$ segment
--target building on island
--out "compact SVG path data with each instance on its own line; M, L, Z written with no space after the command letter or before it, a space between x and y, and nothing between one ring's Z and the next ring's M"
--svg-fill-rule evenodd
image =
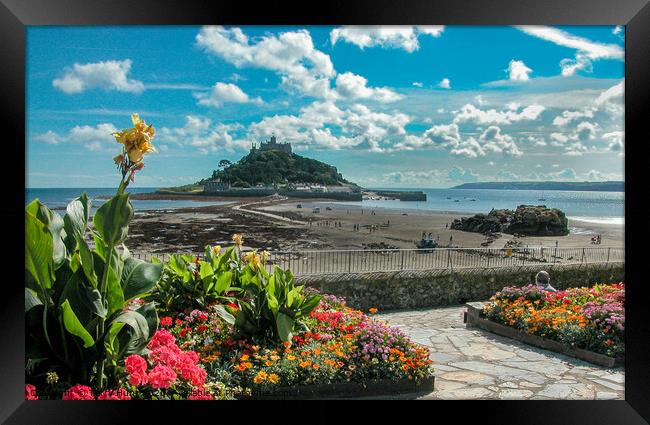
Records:
M230 184L226 182L222 182L219 178L215 180L210 180L205 182L203 190L207 193L213 193L225 191L231 188Z
M278 143L275 135L272 135L270 139L260 143L259 147L254 143L252 143L251 148L251 153L257 150L262 151L269 151L276 150L283 151L290 154L292 151L291 143L287 142L283 143Z

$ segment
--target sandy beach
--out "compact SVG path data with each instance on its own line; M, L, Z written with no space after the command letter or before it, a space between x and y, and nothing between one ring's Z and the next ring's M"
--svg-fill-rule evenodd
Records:
M523 246L536 247L554 247L557 241L559 247L594 247L590 240L592 235L600 233L602 240L601 247L620 247L624 245L624 225L573 220L569 219L570 235L557 237L518 237L502 234L488 245L486 237L480 234L448 229L454 219L469 215L463 213L410 210L407 201L403 210L378 208L366 209L358 205L346 205L325 200L300 200L277 197L261 198L227 198L181 195L185 199L229 201L229 205L209 206L162 211L138 212L133 220L127 244L132 251L155 253L186 252L201 252L206 244L229 245L232 233L243 233L246 246L254 249L283 250L359 249L376 247L415 248L415 242L420 240L423 232L430 233L442 246L467 247L487 246L501 248L509 241L514 239ZM168 195L146 195L148 199L170 199ZM320 207L319 213L312 212L314 207ZM144 194L133 198L144 198Z

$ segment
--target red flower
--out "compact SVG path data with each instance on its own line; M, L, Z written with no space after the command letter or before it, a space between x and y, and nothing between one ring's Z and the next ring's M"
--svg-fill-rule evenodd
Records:
M157 331L152 338L147 347L152 350L158 347L163 346L167 346L175 343L175 339L173 335L168 331L163 329Z
M34 385L28 384L25 387L25 400L38 400L39 398L36 391L36 387Z
M141 357L137 355L131 355L125 360L125 364L127 372L129 379L129 384L137 386L146 384L148 380L146 372L147 368L147 364L145 360Z
M99 395L98 400L131 400L130 396L124 388L120 388L113 390L106 390Z
M160 325L165 327L173 325L172 324L172 318L170 317L164 317L160 318Z
M180 335L181 337L185 337L185 335L189 332L191 332L191 328L185 328L181 330Z
M176 382L177 375L172 369L167 366L158 365L149 373L148 378L149 382L152 388L168 388Z
M199 325L197 329L199 333L206 332L204 331L208 330L208 326L204 325Z
M237 304L233 303L228 303L227 306L232 308L236 310L239 310L239 306Z
M83 385L76 385L63 392L62 400L93 400L95 399L91 388L87 386Z

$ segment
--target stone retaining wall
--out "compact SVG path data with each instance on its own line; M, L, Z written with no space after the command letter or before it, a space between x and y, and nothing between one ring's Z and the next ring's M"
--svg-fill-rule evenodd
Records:
M520 286L534 282L534 277L541 267L522 266L509 268L465 269L452 272L448 270L384 272L349 274L297 276L296 281L326 293L346 297L349 306L364 310L373 307L383 310L421 308L464 303L470 301L486 300L497 291L506 286ZM543 266L551 274L551 284L558 289L592 285L596 283L610 283L624 281L625 269L624 263L608 264L568 265Z

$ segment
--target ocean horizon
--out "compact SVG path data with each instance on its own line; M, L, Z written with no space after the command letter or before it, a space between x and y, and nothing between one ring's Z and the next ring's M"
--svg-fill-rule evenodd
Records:
M566 213L570 219L602 224L624 224L624 192L580 191L555 191L479 189L375 188L370 190L403 190L422 191L427 194L427 201L419 202L392 200L375 200L332 202L336 204L367 208L381 208L401 210L414 210L471 214L488 212L493 208L500 209L504 208L513 209L522 204L543 205L552 208L558 208ZM25 188L26 204L37 198L50 209L62 209L85 190L95 209L105 201L102 197L114 195L116 188ZM215 205L223 205L229 203L220 201L172 200L132 200L135 211L152 210L162 210ZM127 189L133 194L154 192L156 187L136 187Z

